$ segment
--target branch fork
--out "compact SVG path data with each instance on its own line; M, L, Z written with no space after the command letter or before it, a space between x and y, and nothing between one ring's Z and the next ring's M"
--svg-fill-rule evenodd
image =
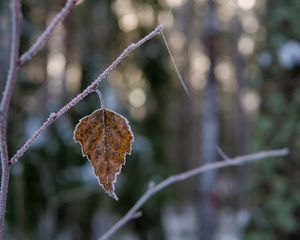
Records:
M5 227L5 216L7 195L11 165L15 164L42 133L55 121L91 93L97 89L101 81L107 77L129 54L154 37L163 33L163 25L159 25L151 32L140 40L135 43L131 43L87 88L70 101L58 111L50 114L46 121L34 133L9 160L7 149L7 140L6 129L8 112L10 103L18 72L21 66L34 57L41 49L52 34L56 26L67 17L78 1L79 0L67 0L65 5L31 47L19 57L20 34L21 28L21 4L20 0L10 0L10 4L12 28L12 36L10 58L10 64L5 89L0 106L0 145L2 169L0 199L0 240L4 239ZM143 205L147 201L155 194L167 187L171 185L210 170L226 167L251 161L259 160L264 158L273 157L285 156L289 153L287 149L281 149L253 154L229 159L224 152L219 150L219 154L223 157L225 161L208 164L177 175L171 176L158 184L150 184L148 189L128 212L99 239L107 239L129 221L140 217L142 213L139 210ZM182 83L187 93L188 92L183 82ZM168 48L171 58L173 56Z

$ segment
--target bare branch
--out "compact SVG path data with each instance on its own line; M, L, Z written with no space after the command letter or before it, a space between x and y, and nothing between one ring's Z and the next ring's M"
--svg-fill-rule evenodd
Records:
M4 231L5 214L10 172L10 166L8 160L9 160L7 148L7 135L6 131L7 127L7 121L8 111L13 91L17 77L17 73L19 68L18 62L20 41L21 21L22 20L21 13L21 5L20 0L10 0L11 22L11 29L12 37L11 35L10 58L10 64L6 82L5 88L1 102L0 107L0 139L1 161L2 166L1 181L0 204L0 239L3 240L5 229Z
M277 150L265 151L238 157L230 159L227 161L217 162L206 164L197 168L175 175L169 177L155 186L147 190L134 205L125 215L106 232L98 240L105 240L112 236L115 233L135 216L139 209L154 195L167 187L176 183L181 182L195 176L208 171L227 167L254 161L260 160L265 158L278 157L286 156L289 152L288 149L281 149Z
M7 146L6 123L4 119L4 116L1 112L0 119L0 135L1 155L1 162L2 166L1 177L1 183L0 204L0 240L4 239L5 227L5 219L6 205L7 197L9 182L10 170L10 166L8 163L8 155Z
M130 219L134 220L139 218L144 214L140 211L138 211L130 217L132 218Z
M65 5L61 10L53 19L46 29L44 31L38 38L35 43L31 46L29 50L22 54L20 58L20 65L22 65L32 58L34 56L39 52L44 45L47 40L49 39L57 25L65 19L65 18L71 11L74 6L78 1L79 0L68 0Z
M16 153L10 160L11 164L15 164L18 160L27 150L34 142L53 122L64 114L82 100L88 95L93 92L98 88L99 83L109 75L117 66L121 62L133 51L152 38L161 33L163 29L162 25L160 25L153 30L153 31L137 42L131 44L115 59L111 65L107 67L105 71L100 74L98 78L93 81L86 89L79 94L63 107L55 113L51 113L47 120L43 124L25 143Z
M165 36L163 32L162 33L162 37L167 50L170 57L172 63L174 67L176 73L184 90L189 98L190 101L192 101L192 98L186 85L183 79L182 75L181 75L174 58L167 41Z
M21 6L19 0L11 0L10 2L11 16L11 20L12 26L11 30L12 34L11 39L10 60L10 64L6 83L5 88L1 102L1 111L4 116L5 121L6 119L9 106L12 95L13 90L16 80L18 70L19 66L18 62L19 52L21 24Z
M222 149L218 146L216 146L218 154L223 158L221 159L228 161L226 160L230 159Z

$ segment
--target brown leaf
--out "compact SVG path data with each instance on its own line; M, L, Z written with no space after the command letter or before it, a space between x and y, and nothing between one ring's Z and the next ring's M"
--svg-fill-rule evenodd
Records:
M131 148L133 140L133 134L126 118L110 110L101 108L95 111L91 114L81 119L77 125L74 132L74 141L80 143L82 150L82 154L88 158L94 168L94 172L99 181L99 183L105 191L109 195L117 200L118 199L114 191L114 185L117 176L120 172L123 164L125 166L125 155L131 153Z

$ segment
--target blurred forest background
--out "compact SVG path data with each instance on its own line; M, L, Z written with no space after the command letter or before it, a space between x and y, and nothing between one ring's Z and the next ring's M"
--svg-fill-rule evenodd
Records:
M300 137L300 21L300 0L197 0L193 1L181 0L82 0L55 32L43 50L21 69L14 95L9 117L9 151L10 157L41 124L51 112L55 112L94 80L126 46L147 34L166 18L170 8L174 7L166 25L165 34L180 70L192 96L191 102L180 84L161 37L157 36L129 56L100 86L107 107L127 117L135 135L133 154L127 157L127 163L118 178L116 192L119 197L118 202L107 196L99 186L88 161L81 156L80 146L73 141L73 130L79 119L91 113L101 105L96 94L90 95L50 127L13 168L7 208L8 239L96 239L127 211L147 188L150 182L158 182L170 175L187 170L207 162L220 161L221 157L217 153L217 145L231 157L257 151L285 147L291 148L290 156L284 159L264 160L258 163L212 172L169 188L153 197L142 209L143 216L129 223L111 239L131 240L144 239L188 240L201 239L209 240L266 239L300 239ZM23 17L21 53L28 48L63 5L65 1L22 0ZM9 60L10 28L8 1L0 0L0 88L3 92Z

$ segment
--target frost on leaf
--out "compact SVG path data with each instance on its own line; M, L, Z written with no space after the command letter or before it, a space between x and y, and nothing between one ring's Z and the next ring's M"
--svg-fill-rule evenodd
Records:
M125 155L131 153L131 147L133 140L133 136L130 127L126 118L112 111L103 108L95 111L91 114L81 119L77 125L74 132L74 138L75 142L79 142L81 144L82 154L87 157L93 166L94 172L99 181L100 184L106 193L117 200L118 199L114 191L114 185L117 176L120 172L123 164L125 166Z

